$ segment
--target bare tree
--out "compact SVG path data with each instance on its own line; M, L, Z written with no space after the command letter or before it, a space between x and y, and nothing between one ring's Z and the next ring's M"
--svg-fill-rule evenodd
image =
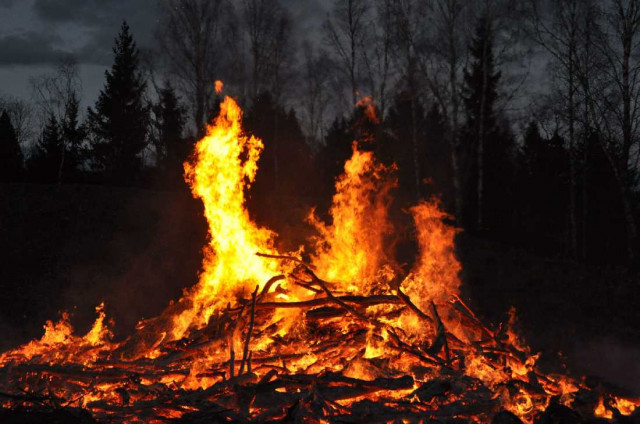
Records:
M423 171L420 167L419 145L417 125L417 105L422 89L418 76L418 55L422 40L425 35L423 26L425 15L424 5L419 2L411 1L385 1L378 3L379 13L384 13L384 19L390 19L389 23L393 28L392 39L394 53L393 57L399 76L399 84L403 93L409 97L411 114L411 126L410 130L412 151L414 183L417 198L421 198L421 176ZM422 57L426 62L428 58ZM419 53L427 53L423 51Z
M165 0L162 4L163 17L159 24L158 31L161 48L166 55L171 73L176 77L191 106L193 122L200 137L204 134L205 122L208 117L215 93L214 80L220 71L219 66L223 23L225 19L225 13L229 12L224 0Z
M616 180L622 201L627 233L627 253L630 264L635 260L635 247L637 240L637 224L631 204L632 190L638 183L637 173L631 171L638 169L638 158L633 157L640 149L640 48L638 44L640 36L640 0L613 0L601 8L606 29L599 45L602 54L606 61L606 66L601 68L610 84L611 89L606 92L603 100L604 106L601 114L612 118L604 124L608 137L602 148L607 155Z
M451 148L451 155L455 204L455 214L458 219L462 218L463 198L463 170L461 165L460 122L461 85L459 81L464 64L463 52L467 37L464 24L464 14L467 3L460 0L432 0L428 1L412 0L395 0L395 13L401 19L396 25L402 45L404 77L408 82L412 92L416 92L413 85L417 83L417 71L425 85L429 95L437 102L444 115L448 128L448 137Z
M366 43L363 47L363 62L366 74L366 80L369 86L369 91L373 100L376 104L381 118L384 119L388 101L388 92L391 84L393 59L394 35L395 31L394 0L375 0L375 15L371 16L366 28L367 32L365 37Z
M251 80L251 97L257 96L261 90L267 89L273 93L277 101L282 94L285 71L284 65L293 53L294 49L290 42L292 25L288 12L283 8L277 0L243 0L242 12L249 43L249 48L252 65Z
M568 130L569 174L570 183L569 192L569 243L572 256L578 257L578 228L576 194L577 177L576 172L576 127L578 116L577 94L579 69L578 56L579 37L583 20L581 16L584 11L583 2L579 0L561 0L545 4L537 0L531 0L531 10L533 14L533 27L531 33L536 41L553 57L556 68L555 78L561 83L566 105L565 118ZM545 9L549 16L544 16Z
M307 136L307 143L310 145L317 145L318 141L324 139L323 131L325 112L327 108L329 100L328 91L328 83L330 72L330 60L326 52L323 51L315 52L311 44L307 42L303 43L304 61L302 74L301 95L301 108L303 112L305 132Z
M59 61L51 72L30 78L30 82L33 99L40 112L40 118L43 123L51 116L55 116L60 123L65 119L71 103L80 97L82 90L82 83L77 62L74 57L69 56Z
M336 56L339 70L348 82L352 108L356 106L362 74L361 65L363 57L363 48L365 40L367 21L367 16L369 12L369 2L365 0L336 0L330 15L324 23L323 28L326 43L332 50Z
M62 141L60 160L58 167L58 182L62 181L63 173L68 152L77 157L82 140L78 140L77 126L78 122L79 102L82 90L82 83L77 62L74 57L69 56L59 61L52 72L37 76L30 79L32 94L35 103L39 110L40 128L53 116L61 125ZM73 125L72 129L68 128L69 123ZM68 133L73 130L73 135Z

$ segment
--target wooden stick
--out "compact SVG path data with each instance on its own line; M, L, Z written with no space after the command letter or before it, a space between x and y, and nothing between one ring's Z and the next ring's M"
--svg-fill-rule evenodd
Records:
M256 300L259 287L257 285L252 295L252 301L251 305L249 327L245 339L243 354L238 375L242 375L244 368L245 363L248 357L248 353L250 340L254 325L255 311Z
M260 309L291 308L308 308L335 303L337 299L343 302L357 304L361 306L370 306L382 304L397 304L404 303L395 296L389 295L357 296L347 295L345 296L339 296L316 298L303 301L281 302L265 302L257 303L256 307Z
M426 314L417 307L410 299L407 295L403 293L399 286L397 290L397 295L400 300L413 311L422 319L432 324L433 324L433 320Z
M486 327L477 317L474 313L462 300L459 296L453 294L451 304L455 306L457 304L462 309L461 311L479 327L483 331L491 338L495 338L495 334Z
M335 297L327 287L324 281L319 278L313 271L307 268L307 271L313 279L323 290L329 298L342 307L355 317L366 322L373 323L371 319L361 314L350 306L338 298Z
M235 354L233 346L233 341L232 339L230 346L230 359L229 363L230 369L230 379L233 379L234 377L234 370Z
M257 252L256 251L256 255L260 257L275 259L285 260L289 260L298 263L302 264L306 267L310 268L310 266L303 262L302 259L293 256L283 255L268 254Z
M230 333L230 338L229 342L230 346L230 379L233 379L234 375L235 355L234 346L234 339L233 341L235 331L237 327L239 321L242 317L243 312L246 305L242 305L238 317L234 323L233 328ZM228 304L228 309L230 306Z
M437 334L442 337L445 356L447 363L450 361L450 354L446 335L446 331L444 325L441 320L437 311L437 307L433 301L431 301L432 312L437 323Z
M260 294L259 298L261 299L263 297L267 294L271 286L278 281L282 280L286 278L284 275L280 275L272 277L268 280Z

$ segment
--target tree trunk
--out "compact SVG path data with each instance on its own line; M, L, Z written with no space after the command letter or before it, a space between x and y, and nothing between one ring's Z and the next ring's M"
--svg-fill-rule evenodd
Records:
M619 174L618 183L620 188L627 231L627 249L628 261L631 266L635 259L636 238L637 232L635 219L632 207L629 200L628 179L628 171L630 150L633 142L632 137L631 97L630 78L630 60L633 44L633 29L628 27L627 20L623 19L624 28L623 37L623 54L622 71L623 85L622 89L623 105L623 141L622 152L619 163Z
M459 106L457 72L457 66L456 35L455 31L456 25L456 10L450 10L448 30L449 56L449 83L452 109L451 126L451 155L453 174L455 209L456 218L459 223L462 222L463 206L462 177L461 173L460 158L459 125L458 118ZM449 9L455 9L455 2Z
M483 209L484 205L483 201L484 189L484 152L485 130L486 100L488 80L487 69L487 56L490 19L487 13L485 17L486 21L486 25L485 30L487 35L483 38L483 47L482 66L483 70L480 105L478 131L478 141L477 164L478 170L477 193L477 231L483 230Z
M576 194L575 150L575 61L575 30L572 29L569 42L568 75L568 92L569 148L569 172L570 176L569 193L569 232L571 257L577 259L578 244L577 241Z

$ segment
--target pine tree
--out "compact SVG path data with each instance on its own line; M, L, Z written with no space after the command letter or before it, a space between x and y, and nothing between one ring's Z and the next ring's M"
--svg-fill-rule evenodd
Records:
M471 64L464 74L463 99L465 108L466 122L463 132L463 157L468 174L466 179L465 198L465 222L468 227L482 229L485 225L485 214L497 205L487 205L488 201L487 197L498 198L498 193L490 193L498 187L490 187L489 181L497 178L490 178L488 174L495 170L490 168L498 166L506 159L505 147L507 138L498 125L495 110L495 103L498 97L497 90L500 74L495 68L493 49L493 33L491 21L483 15L478 21L469 49Z
M564 141L556 132L550 140L542 136L537 122L532 121L527 127L523 136L523 142L518 161L517 183L517 206L519 217L519 237L524 244L537 249L541 252L558 251L563 250L563 242L565 238L568 207L568 178L569 170L568 153L564 146Z
M23 169L23 156L14 127L7 112L4 110L0 116L0 181L5 182L17 181L21 178Z
M394 99L385 122L388 131L382 141L381 154L382 160L388 164L394 163L398 166L399 192L415 203L418 193L423 193L423 181L428 171L425 167L426 152L425 125L425 117L422 105L413 99L413 95L403 89ZM417 142L415 147L413 142L414 130Z
M154 133L151 138L156 150L158 168L167 175L170 185L181 181L182 165L190 152L192 144L184 135L186 111L172 85L168 82L165 87L160 90L158 102L152 105Z
M265 147L260 162L260 172L255 185L255 192L260 192L264 195L299 195L309 184L305 181L310 168L310 153L296 115L292 110L288 111L274 100L270 93L266 91L257 96L247 113L244 123L248 131L262 139Z
M88 108L88 123L92 138L92 162L96 170L103 172L106 179L116 183L130 183L139 175L143 164L141 154L147 143L149 109L143 99L146 83L139 70L139 52L126 22L123 23L113 49L115 58L111 70L106 72L106 87L101 91L94 109Z
M323 174L321 178L322 186L328 193L332 193L336 178L343 172L345 162L351 157L352 145L355 135L347 120L342 117L336 117L332 124L328 130L324 141L325 143L316 158L318 163L317 167Z
M27 162L27 166L31 179L40 182L45 182L50 183L55 182L59 182L62 174L63 154L63 144L61 134L60 127L55 115L51 114Z
M86 153L83 148L83 144L86 134L85 126L79 123L79 101L74 92L65 109L65 115L61 127L61 132L62 142L64 147L61 180L66 181L76 180L81 172L85 158Z
M445 209L453 213L455 208L454 204L455 200L455 196L453 184L453 169L451 145L447 138L447 121L438 104L434 102L428 111L425 118L425 148L426 152L423 161L423 180L427 179L428 184L424 193L426 197L433 196L437 196L441 198Z

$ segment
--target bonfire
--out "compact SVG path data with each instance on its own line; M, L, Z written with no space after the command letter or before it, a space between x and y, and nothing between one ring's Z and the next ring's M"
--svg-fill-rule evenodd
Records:
M402 271L386 241L394 230L387 216L394 184L394 169L378 162L372 152L360 150L355 142L353 152L336 184L328 223L311 212L308 219L318 235L294 252L277 251L274 231L255 225L245 206L245 192L257 175L262 141L241 131L241 110L232 97L226 97L216 118L185 167L185 177L194 195L202 200L210 232L199 281L155 318L140 321L133 335L115 343L103 305L97 307L97 319L87 335L75 335L66 313L58 323L47 322L44 337L0 355L0 399L5 413L52 418L63 413L64 421L154 423L177 422L469 422L482 423L585 422L596 417L607 423L633 419L637 401L616 397L581 379L542 374L536 367L537 358L513 329L513 318L498 326L484 325L460 297L459 263L454 250L457 230L445 223L448 218L434 199L411 207L419 253L409 273Z

